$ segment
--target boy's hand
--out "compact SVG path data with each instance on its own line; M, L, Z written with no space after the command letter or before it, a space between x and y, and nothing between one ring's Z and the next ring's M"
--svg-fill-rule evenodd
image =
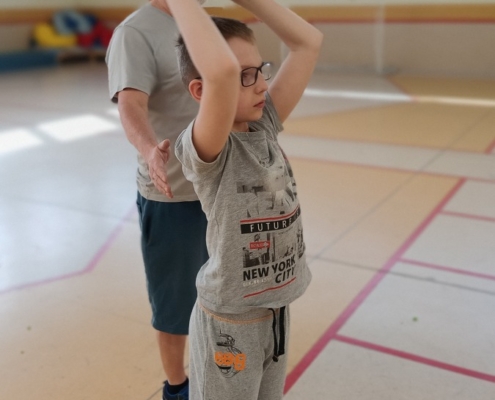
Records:
M250 4L251 3L255 2L257 0L230 0L234 3L240 5L238 6L243 6L243 7Z
M288 49L289 53L282 63L277 74L271 82L268 90L275 108L282 123L287 119L301 98L317 63L324 35L317 29L293 11L274 0L232 0L232 1L254 14L256 18L262 21L278 36Z
M167 10L168 8L167 0L157 0L157 1L161 6L166 8Z
M161 3L161 5L168 9L169 8L167 2L167 0L158 0L159 3ZM202 5L208 0L195 0L201 5Z
M147 160L149 171L149 176L157 189L171 199L174 197L170 186L168 182L168 178L166 170L166 165L170 156L170 141L167 139L157 145L151 152Z

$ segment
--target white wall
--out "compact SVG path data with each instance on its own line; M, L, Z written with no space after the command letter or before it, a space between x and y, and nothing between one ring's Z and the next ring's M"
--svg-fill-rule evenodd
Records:
M493 38L495 38L495 23L451 24L425 23L418 24L392 23L381 25L372 23L359 23L317 24L325 35L325 42L319 62L319 68L334 70L347 70L380 71L382 66L384 71L395 70L406 73L474 76L495 78L495 53L493 49ZM0 0L0 13L2 8L29 8L112 7L126 7L137 8L148 0ZM495 0L368 0L276 0L286 5L378 4L421 3L425 4L442 3L460 4L495 3ZM0 24L0 52L27 49L31 34L32 24ZM280 61L281 55L280 40L262 24L252 24L262 55L265 59L276 62ZM229 0L207 0L206 6L224 6L234 4Z
M319 61L319 67L326 70L347 71L359 70L365 72L394 71L411 74L479 77L495 78L495 53L493 49L493 38L495 38L495 24L446 24L426 23L418 24L396 23L384 25L382 40L377 40L377 25L372 23L344 24L317 24L318 28L325 34L325 41Z

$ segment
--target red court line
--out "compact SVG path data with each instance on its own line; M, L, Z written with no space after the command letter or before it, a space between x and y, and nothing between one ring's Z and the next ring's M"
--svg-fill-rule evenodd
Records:
M447 194L442 200L399 248L386 263L372 278L368 283L330 326L327 330L306 354L288 375L285 384L284 393L287 393L313 362L330 341L334 339L341 328L351 317L354 313L373 291L392 268L402 257L409 248L430 224L433 220L441 211L447 203L451 200L464 184L467 180L461 179L457 183Z
M36 287L74 277L84 275L93 271L98 263L109 249L122 230L125 224L135 211L135 205L133 205L131 209L113 230L101 248L96 253L88 264L84 269L67 274L39 281L12 287L0 292L1 295L14 291Z
M401 358L452 372L482 380L495 383L495 376L470 369L460 367L439 361L416 355L402 351L390 348L364 341L341 335L336 335L334 339L345 343L360 347Z
M390 77L386 77L385 79L394 86L400 91L404 94L405 94L411 97L411 99L415 102L417 102L417 95L414 94L407 89L402 85L394 80Z
M442 213L440 214L456 217L470 219L478 220L488 222L495 222L495 218L476 215L472 214L456 212L448 211L442 211Z
M488 147L485 152L487 154L495 154L495 141L494 139L493 143L491 143Z
M403 258L399 261L421 267L439 270L459 274L479 278L483 279L494 280L495 282L495 275L485 274L456 268L445 266L438 265L430 263L415 260Z

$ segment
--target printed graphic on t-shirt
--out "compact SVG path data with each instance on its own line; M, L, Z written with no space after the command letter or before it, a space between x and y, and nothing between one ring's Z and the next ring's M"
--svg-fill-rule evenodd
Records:
M284 153L282 152L284 158L283 162L279 161L270 172L272 175L269 179L265 178L263 182L259 181L241 182L237 182L237 192L245 203L246 207L246 218L257 218L267 216L281 215L285 214L295 207L293 206L297 201L297 190L293 174L292 169Z
M235 340L232 336L220 332L219 335L221 339L216 344L224 349L220 351L215 351L215 363L224 377L230 378L234 376L245 369L246 365L247 357L242 351L235 347Z
M299 259L304 255L305 249L302 226L300 220L300 210L299 206L291 214L276 218L241 220L240 227L244 245L243 249L242 272L243 286L247 287L269 282L276 288L286 284L294 278Z
M265 291L280 288L289 284L295 279L298 260L304 255L305 249L296 186L291 167L284 153L284 159L272 169L273 177L264 181L270 184L255 182L237 182L237 193L246 206L245 219L240 220L240 231L243 245L242 250L242 274L243 286L247 287L270 283L270 288L260 292L250 294L244 297L255 296Z

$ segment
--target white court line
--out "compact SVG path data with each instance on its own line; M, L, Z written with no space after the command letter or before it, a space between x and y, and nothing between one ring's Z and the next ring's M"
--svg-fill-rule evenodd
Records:
M407 95L402 94L390 93L368 92L353 91L343 90L331 90L313 89L309 88L305 90L304 95L310 97L335 98L341 98L361 100L380 101L405 102L409 102L413 101L412 97Z
M380 101L403 102L410 102L436 104L441 104L461 106L486 107L491 108L495 108L495 100L487 99L475 99L458 97L436 96L413 96L402 94L393 93L375 92L350 91L346 90L333 90L313 89L309 88L305 90L304 95L310 97L335 98L341 98L361 100Z

